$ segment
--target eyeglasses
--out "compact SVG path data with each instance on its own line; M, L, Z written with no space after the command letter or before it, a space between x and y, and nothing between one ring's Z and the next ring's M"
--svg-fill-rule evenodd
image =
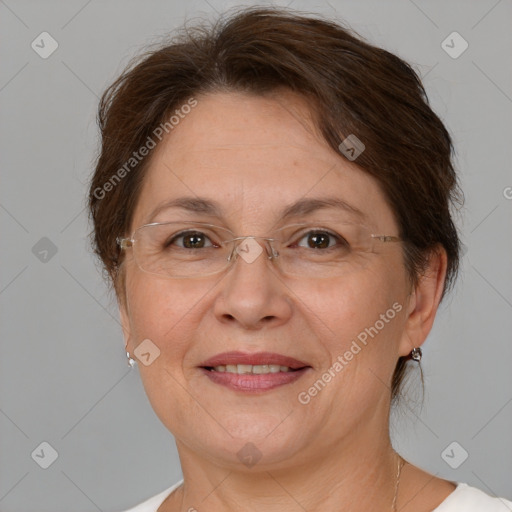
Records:
M321 223L334 225L332 220L325 222L315 222L316 226L305 223L291 224L276 230L269 237L253 236L236 236L228 229L211 224L189 221L157 223L146 224L135 230L130 238L117 238L117 242L123 251L132 247L135 261L140 269L151 274L173 278L194 278L214 275L227 269L239 256L247 263L253 263L264 251L267 259L273 261L284 276L308 278L327 278L339 276L365 267L371 256L391 243L403 241L397 236L372 234L365 226L353 223L335 223L336 229L320 227Z

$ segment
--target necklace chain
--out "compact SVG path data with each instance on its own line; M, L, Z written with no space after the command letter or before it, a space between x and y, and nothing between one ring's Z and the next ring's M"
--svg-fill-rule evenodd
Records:
M392 512L396 512L397 510L397 499L400 480L401 472L403 465L405 465L406 461L402 459L400 455L396 454L398 455L397 474L396 479L395 492L392 504L392 509L391 507Z

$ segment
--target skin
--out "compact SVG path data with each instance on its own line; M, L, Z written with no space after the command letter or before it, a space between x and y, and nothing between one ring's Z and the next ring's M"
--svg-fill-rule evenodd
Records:
M199 279L171 279L142 272L133 260L132 250L127 250L124 268L127 295L121 302L121 318L128 351L133 352L141 341L148 338L160 349L160 356L148 366L139 363L140 375L153 409L176 439L185 483L160 506L159 512L198 510L218 511L245 510L287 511L308 510L339 511L390 510L396 486L397 458L389 440L390 381L398 358L421 346L432 326L441 295L446 271L446 255L441 249L433 254L426 274L413 289L408 278L399 244L386 244L375 253L364 255L345 276L328 279L293 279L282 276L272 263L260 257L250 264L239 258L228 272ZM336 195L365 213L374 233L396 235L399 228L378 182L328 146L313 127L305 100L291 92L282 91L266 98L236 93L218 93L197 97L198 104L153 152L133 219L132 230L146 223L193 219L227 227L237 235L265 236L280 221L279 210L301 198ZM214 384L196 367L207 358L227 350L270 351L292 356L313 366L309 373L294 383L251 396ZM407 463L402 470L397 505L403 511L432 511L455 487ZM349 347L358 334L374 324L396 302L403 308L306 406L297 401L297 394L308 389ZM223 218L190 213L176 208L160 212L156 218L148 217L156 205L181 196L199 196L219 201L223 207ZM252 468L241 463L236 453L250 441L263 456ZM307 215L312 222L336 218L336 210L320 210Z

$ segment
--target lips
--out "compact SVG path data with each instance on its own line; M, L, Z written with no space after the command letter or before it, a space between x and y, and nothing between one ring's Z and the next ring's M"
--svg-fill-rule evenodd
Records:
M270 352L246 353L238 351L232 351L219 354L204 361L197 366L208 369L219 366L230 365L276 365L288 367L292 370L296 370L307 367L311 367L307 363L288 356Z
M234 351L219 354L204 361L199 365L200 371L212 382L237 392L246 394L263 393L285 385L294 383L303 376L312 371L312 367L305 362L285 355L269 352L248 353Z

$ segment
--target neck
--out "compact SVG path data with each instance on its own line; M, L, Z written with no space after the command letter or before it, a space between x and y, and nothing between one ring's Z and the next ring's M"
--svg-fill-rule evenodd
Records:
M365 442L353 438L362 436L359 432L331 446L325 446L315 454L298 455L293 461L285 461L278 465L265 466L260 462L251 468L240 471L233 467L221 467L202 457L181 443L177 442L184 478L184 485L176 495L177 506L167 509L184 511L206 509L212 512L224 512L239 511L240 507L248 511L282 512L303 510L312 510L357 512L371 510L391 511L396 490L398 457L392 448L388 434L379 436L366 436Z

